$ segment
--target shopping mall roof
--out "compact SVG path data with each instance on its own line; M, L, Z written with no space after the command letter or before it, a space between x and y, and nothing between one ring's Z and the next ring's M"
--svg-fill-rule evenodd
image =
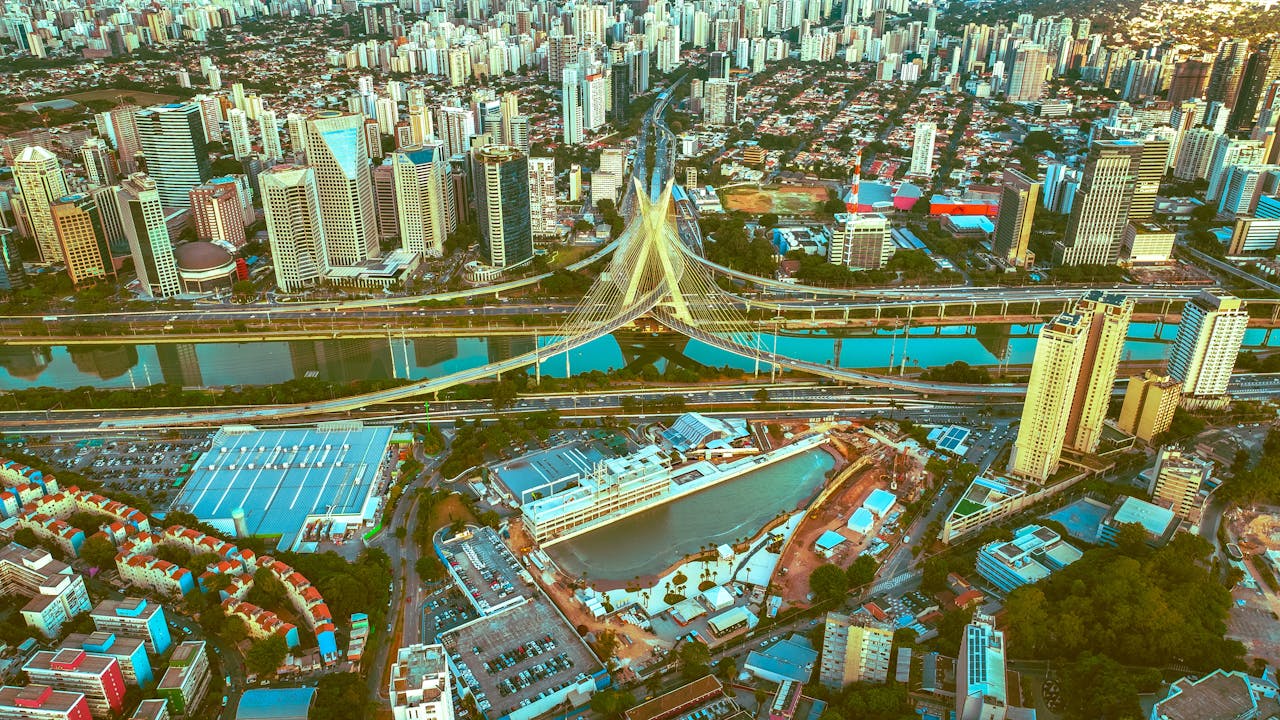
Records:
M257 688L246 691L240 699L235 716L236 720L306 720L314 700L315 688Z

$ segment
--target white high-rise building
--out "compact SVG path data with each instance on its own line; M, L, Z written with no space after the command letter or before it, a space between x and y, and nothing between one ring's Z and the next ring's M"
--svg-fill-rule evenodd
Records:
M312 115L307 122L307 146L308 164L315 169L315 181L319 197L327 259L329 266L353 266L380 254L377 235L369 156L363 130L364 121L361 115L324 111Z
M312 167L280 165L259 174L259 184L277 284L282 291L292 292L317 284L328 270L325 235L315 171Z
M116 194L123 229L129 245L136 274L143 292L151 297L166 298L181 293L181 286L171 240L166 222L166 214L157 183L145 173L134 173L121 183Z
M933 166L933 152L937 126L935 122L923 121L916 124L915 129L910 174L926 176L931 174Z
M1057 471L1062 449L1065 443L1072 405L1088 345L1090 316L1072 313L1063 313L1041 327L1038 338L1018 433L1009 462L1009 470L1016 475L1045 481Z
M300 114L296 113L289 113L286 117L286 124L289 140L290 151L296 155L305 154L306 150L306 118Z
M560 228L558 220L557 205L555 159L550 157L532 157L528 159L529 169L530 207L532 233L536 237L553 237L557 235Z
M1006 650L1003 632L996 629L990 619L984 616L976 616L964 630L956 664L956 720L1004 720L1008 707L1006 681Z
M562 137L565 144L574 145L581 144L583 137L583 126L580 72L576 66L571 65L564 68L563 72L562 93Z
M704 117L707 124L717 126L732 126L737 124L737 81L718 79L712 79L705 82Z
M424 145L406 147L390 155L400 235L403 249L431 257L443 256L444 242L449 229L448 210L452 205L452 185L448 179L448 160L443 155L443 143L433 140Z
M115 162L107 142L99 137L92 137L85 140L80 149L80 153L84 164L89 185L101 187L114 184L117 177Z
M262 158L269 163L279 162L284 156L275 112L270 110L263 110L258 117L258 126L262 141Z
M212 177L201 108L198 103L187 102L156 106L137 112L134 117L140 148L146 159L147 174L154 182L162 204L167 208L189 208L189 193L191 189L208 181Z
M1169 357L1167 374L1183 384L1183 405L1192 407L1221 403L1225 398L1227 388L1243 339L1249 318L1244 301L1234 296L1204 291L1184 305L1181 321Z
M50 209L53 203L68 194L67 184L58 157L41 146L30 146L23 149L13 163L13 173L42 262L57 262L61 260L62 253Z
M237 108L227 110L232 153L235 160L241 160L252 154L252 141L249 129L249 120L247 115L244 111Z
M389 697L394 720L453 720L454 716L450 686L450 675L445 647L438 644L417 644L398 649L396 660L391 669L390 678Z

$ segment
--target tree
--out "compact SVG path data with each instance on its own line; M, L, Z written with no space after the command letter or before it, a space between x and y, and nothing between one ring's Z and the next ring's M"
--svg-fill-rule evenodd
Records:
M38 537L33 530L27 527L23 527L14 532L13 541L29 549L38 548L40 545Z
M1154 670L1138 673L1122 666L1106 656L1085 653L1059 670L1060 694L1063 702L1062 713L1071 720L1127 720L1144 717L1138 701L1139 685L1159 685L1160 673Z
M104 536L96 534L85 540L80 550L80 557L89 564L100 569L112 567L117 553L116 547Z
M254 583L246 597L247 601L257 606L269 609L279 607L286 597L286 591L281 581L267 568L260 568L254 572Z
M859 555L846 571L849 587L856 587L865 585L873 581L880 565L871 555Z
M310 712L310 720L364 720L372 716L366 681L362 675L350 672L329 674L321 676L316 686L316 700Z
M846 594L849 588L849 580L844 571L836 565L828 563L815 569L811 574L809 580L810 590L818 600L838 600Z
M737 664L735 659L731 656L724 656L716 663L716 675L724 681L729 682L733 681L737 673Z
M614 688L608 688L594 694L591 699L590 706L593 711L607 718L617 717L635 705L635 697L630 693Z
M698 641L686 641L677 651L677 657L680 667L681 675L687 682L708 674L711 656L710 651L706 644Z
M245 663L250 670L259 675L273 674L281 665L288 651L287 645L283 637L276 635L272 635L254 642L245 655Z

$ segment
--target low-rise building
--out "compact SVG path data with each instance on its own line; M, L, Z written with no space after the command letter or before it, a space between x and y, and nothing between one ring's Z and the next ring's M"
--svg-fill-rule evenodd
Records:
M1124 525L1135 524L1141 526L1146 533L1148 544L1154 547L1163 546L1175 533L1181 524L1173 510L1144 501L1138 498L1125 496L1116 502L1100 525L1098 535L1100 544L1115 545L1120 530Z
M89 610L90 604L83 578L43 549L28 549L14 541L0 549L0 595L20 595L31 598L21 611L26 624L49 638L58 637L64 624L74 616Z
M1280 704L1277 700L1277 690L1274 684L1258 680L1238 671L1225 671L1220 669L1198 679L1186 677L1172 683L1165 698L1154 704L1149 720L1201 720L1222 718L1233 720L1258 720L1280 716Z
M163 699L147 699L140 702L138 707L130 718L130 720L169 720L170 716L167 701Z
M1029 525L1016 530L1012 540L988 543L979 550L976 563L978 573L999 589L1008 592L1019 586L1033 584L1079 559L1082 555L1081 551L1060 537L1058 533L1046 527L1035 525Z
M118 661L126 684L141 687L149 687L154 684L155 679L143 640L130 637L118 637L112 633L99 631L91 634L71 633L63 642L62 649L82 650L88 652L113 657Z
M97 630L114 634L120 637L138 638L144 642L148 653L157 655L165 653L171 645L171 638L163 607L154 601L137 597L127 597L121 600L105 600L94 607L90 614Z
M48 685L31 684L24 687L5 686L0 688L0 718L19 720L88 720L92 717L86 697L83 693L56 690Z
M446 652L443 646L438 644L418 644L398 649L396 662L392 665L389 694L392 713L395 720L451 720L454 716L449 672Z
M122 712L125 690L124 678L118 661L112 657L69 648L65 648L56 652L44 651L37 652L24 664L23 669L33 684L47 685L59 691L84 694L93 718L109 718Z

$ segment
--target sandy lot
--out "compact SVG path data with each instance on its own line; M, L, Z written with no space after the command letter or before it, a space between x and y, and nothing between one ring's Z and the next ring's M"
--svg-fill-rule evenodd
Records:
M781 215L797 215L812 214L827 198L827 188L820 186L768 186L757 188L744 186L729 189L721 192L722 203L727 211L741 211L753 214L761 214L771 212Z

